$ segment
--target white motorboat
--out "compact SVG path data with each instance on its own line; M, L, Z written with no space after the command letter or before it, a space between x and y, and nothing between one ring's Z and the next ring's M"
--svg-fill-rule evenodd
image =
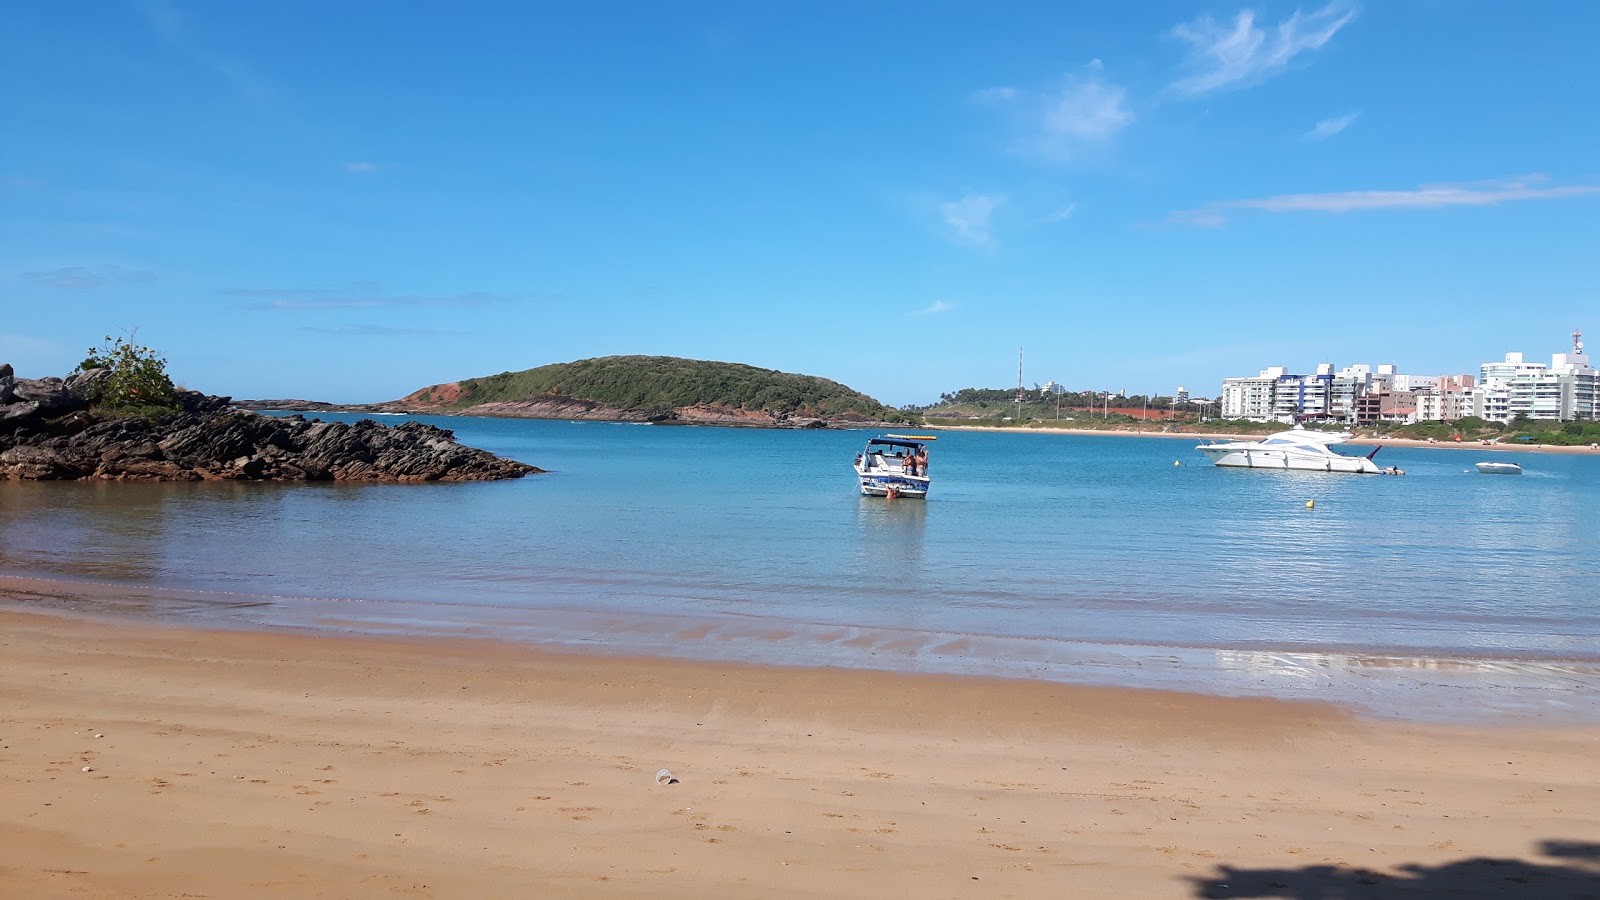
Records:
M927 455L926 442L936 439L928 436L886 435L868 440L865 450L856 456L854 466L858 478L861 495L892 498L898 497L926 498L930 483L927 468Z
M1520 464L1505 462L1479 462L1474 465L1479 473L1484 474L1514 475L1523 473Z
M1320 432L1307 430L1298 425L1290 430L1276 433L1257 440L1237 440L1201 444L1196 448L1218 466L1363 474L1400 474L1400 470L1379 468L1372 460L1378 449L1365 456L1349 456L1333 451L1332 446L1346 441L1352 436L1346 432Z

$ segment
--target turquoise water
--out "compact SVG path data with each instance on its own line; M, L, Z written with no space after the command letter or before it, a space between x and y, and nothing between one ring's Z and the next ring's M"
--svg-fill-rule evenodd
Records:
M456 485L324 485L0 483L0 574L107 582L153 589L150 609L227 623L471 635L698 658L993 674L1340 700L1400 714L1421 704L1556 715L1595 715L1600 637L1600 455L1385 448L1377 459L1407 471L1401 478L1216 469L1194 450L1193 439L944 432L933 447L929 501L860 498L849 463L871 432L719 429L441 417L463 442L552 470L520 481ZM1499 478L1466 471L1480 458L1522 462L1525 475Z

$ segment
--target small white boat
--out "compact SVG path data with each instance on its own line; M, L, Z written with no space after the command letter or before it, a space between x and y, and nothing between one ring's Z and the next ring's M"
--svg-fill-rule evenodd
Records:
M927 468L927 456L926 442L936 438L925 436L887 435L883 437L870 439L862 453L856 456L854 466L862 495L892 498L900 497L926 498L930 483Z
M1372 460L1378 449L1365 456L1349 456L1335 452L1331 447L1347 440L1352 436L1347 432L1336 433L1309 431L1298 425L1290 430L1276 433L1257 440L1238 440L1201 444L1196 448L1219 466L1285 470L1316 471L1358 474L1401 474L1399 469L1381 469Z
M1522 469L1519 464L1507 462L1479 462L1474 465L1478 472L1482 474L1516 475L1522 473Z

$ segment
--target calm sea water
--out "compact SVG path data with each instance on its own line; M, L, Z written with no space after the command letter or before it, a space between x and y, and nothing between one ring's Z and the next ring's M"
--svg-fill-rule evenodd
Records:
M668 427L491 419L431 419L467 443L552 470L520 481L461 485L367 485L0 483L0 574L125 584L136 609L224 623L479 636L710 659L974 673L1351 701L1383 714L1461 715L1484 712L1600 717L1600 455L1385 448L1378 460L1407 470L1403 478L1215 469L1184 439L944 432L932 449L933 496L927 501L860 498L849 463L870 433ZM1522 477L1490 477L1467 471L1481 457L1523 463ZM9 603L46 602L47 598L11 591Z

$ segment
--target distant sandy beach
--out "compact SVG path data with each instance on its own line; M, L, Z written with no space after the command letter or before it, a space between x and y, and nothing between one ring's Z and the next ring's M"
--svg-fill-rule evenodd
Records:
M409 640L198 630L8 610L0 614L0 894L9 897L1114 897L1344 896L1569 897L1600 893L1600 727L1545 722L1449 727L1366 721L1330 706L1019 681L725 665L564 654L486 641Z
M1047 434L1098 435L1106 436L1190 439L1194 441L1248 439L1260 438L1263 434L1162 432L1133 430L1030 427L1016 428L989 426L924 425L917 428L941 431L968 431ZM1351 445L1409 447L1436 449L1471 450L1483 452L1510 451L1593 455L1600 456L1600 451L1587 446L1529 445L1506 443L1484 444L1478 441L1435 441L1393 438L1387 439L1360 437L1346 442Z

